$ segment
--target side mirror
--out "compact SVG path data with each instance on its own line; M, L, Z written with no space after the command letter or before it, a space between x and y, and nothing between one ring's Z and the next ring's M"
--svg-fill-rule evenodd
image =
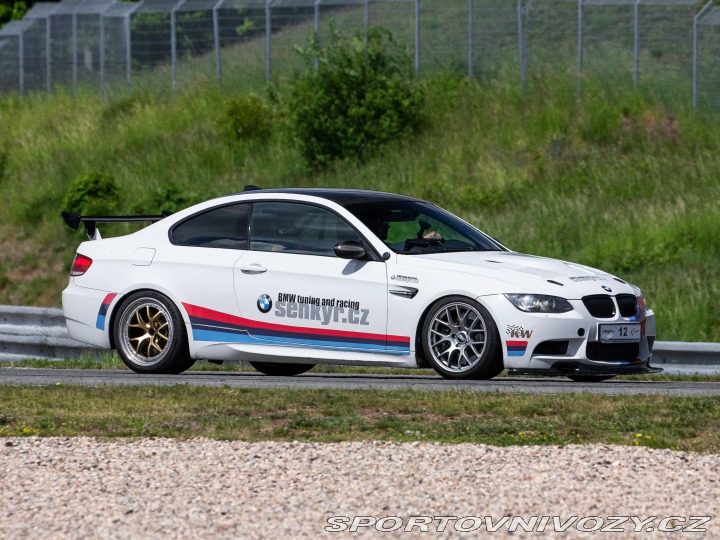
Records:
M364 257L366 253L360 242L352 240L348 240L339 243L333 247L333 252L337 257L345 259L359 259Z

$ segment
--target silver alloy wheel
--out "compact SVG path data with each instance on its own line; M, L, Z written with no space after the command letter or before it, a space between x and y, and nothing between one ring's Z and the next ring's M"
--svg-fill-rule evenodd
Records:
M463 373L475 367L481 360L487 344L487 333L485 321L477 309L466 303L454 302L446 305L436 312L428 328L427 341L431 353L435 361L445 370L456 373Z
M168 308L157 300L152 298L141 298L128 305L122 313L119 325L121 336L118 344L127 359L139 366L151 367L161 362L167 355L171 349L170 344L174 334L174 328L173 321Z

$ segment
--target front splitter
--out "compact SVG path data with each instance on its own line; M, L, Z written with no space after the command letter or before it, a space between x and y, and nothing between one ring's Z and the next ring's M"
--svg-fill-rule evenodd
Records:
M625 366L600 366L596 367L578 363L559 362L547 369L531 369L515 368L507 370L509 375L529 375L552 376L589 376L600 377L624 375L640 375L658 373L664 372L662 368L652 367L647 361L641 364Z

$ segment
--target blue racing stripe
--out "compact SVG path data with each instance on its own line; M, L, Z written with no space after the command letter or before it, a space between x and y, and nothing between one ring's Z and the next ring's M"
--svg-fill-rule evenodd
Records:
M307 348L322 348L334 350L357 350L365 352L371 352L384 353L396 355L410 355L409 349L399 349L395 348L389 349L368 344L354 342L350 343L341 341L329 341L331 340L320 341L312 339L287 338L282 341L270 340L265 340L260 337L255 338L246 333L226 332L214 330L206 330L193 328L192 334L195 341L227 342L228 343L269 344L281 346L297 346Z

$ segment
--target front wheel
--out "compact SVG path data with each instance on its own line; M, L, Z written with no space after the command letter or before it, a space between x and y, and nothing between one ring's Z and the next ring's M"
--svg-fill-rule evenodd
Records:
M266 375L275 376L293 376L301 374L313 368L315 364L302 364L280 363L258 362L250 362L250 365L258 371Z
M113 327L115 344L119 355L124 363L134 372L156 374L160 373L177 374L183 372L194 364L194 360L190 357L185 327L182 317L177 308L166 296L156 292L146 291L133 294L123 301L118 310Z
M458 296L454 296L438 300L431 308L422 326L422 340L424 353L431 366L443 377L451 379L489 379L499 374L504 369L497 328L490 314L481 304L469 298Z

